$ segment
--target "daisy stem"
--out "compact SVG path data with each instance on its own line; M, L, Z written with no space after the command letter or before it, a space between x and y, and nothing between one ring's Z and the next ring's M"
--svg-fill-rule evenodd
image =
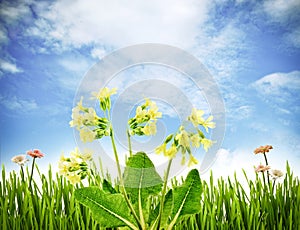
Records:
M267 167L268 165L268 163L267 158L265 152L263 154L265 159L266 165ZM269 174L269 170L267 170L267 176L268 184L270 184Z
M22 164L21 166L21 173L22 181L24 184L24 172Z
M31 173L29 183L29 190L31 187L31 183L33 175L34 166L36 157L33 158Z

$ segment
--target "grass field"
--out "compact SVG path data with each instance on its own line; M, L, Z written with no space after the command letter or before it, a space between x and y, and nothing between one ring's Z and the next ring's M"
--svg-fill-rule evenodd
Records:
M286 166L286 173L283 178L279 180L274 185L272 180L269 184L264 182L259 172L254 180L247 180L247 172L244 172L247 182L247 188L239 182L236 176L232 178L220 178L216 181L211 171L210 181L200 180L201 193L197 194L201 197L201 208L197 214L187 216L182 218L174 227L174 229L300 229L300 193L299 178L294 176L288 164ZM53 174L50 165L47 175L41 174L36 164L35 167L35 173L40 176L35 178L29 187L30 170L26 167L23 175L22 171L18 172L13 171L8 174L3 164L0 186L0 229L7 230L18 229L104 229L94 219L89 209L78 203L75 199L73 193L76 188L85 186L81 183L74 186L62 176L57 173ZM101 173L93 170L91 175L85 180L88 180L86 186L101 186L104 179ZM172 188L179 186L182 180L174 179L170 183ZM153 200L153 209L157 204L156 200ZM105 179L110 179L108 174Z

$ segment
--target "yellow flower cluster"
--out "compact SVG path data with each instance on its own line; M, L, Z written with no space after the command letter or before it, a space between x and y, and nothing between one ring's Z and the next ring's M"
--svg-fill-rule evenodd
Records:
M110 136L110 127L108 119L97 116L96 112L94 108L87 108L82 105L83 96L79 102L78 102L77 106L72 109L72 119L69 123L71 127L76 127L79 132L81 140L84 142L92 142L93 140L102 138L104 136ZM110 96L116 92L116 89L109 90L109 89L105 87L98 92L100 93L92 93L99 99L100 107L103 111L110 108Z
M156 103L148 99L145 99L145 103L140 106L137 107L135 117L131 118L128 122L130 130L130 134L133 135L138 135L140 136L145 135L147 136L156 134L156 123L157 119L162 117L162 113L158 111L158 107L157 107Z
M70 153L70 157L66 157L62 154L60 158L59 165L59 173L64 176L73 184L75 184L79 182L85 178L89 174L88 163L92 158L92 154L90 150L86 150L82 153L79 152L78 148L74 148L76 149Z
M185 154L188 153L189 155L189 159L188 166L190 166L198 163L197 159L192 155L191 148L192 146L198 148L202 145L206 152L211 147L214 142L206 138L205 137L204 133L200 130L199 126L203 127L207 133L209 128L215 128L215 123L211 121L214 119L210 115L206 120L202 117L204 113L204 111L193 108L191 115L186 119L191 122L196 129L195 133L186 131L184 126L180 126L178 131L174 134L169 135L161 146L158 146L154 151L159 154L162 153L167 157L171 159L175 157L179 150L183 155L182 164L185 164ZM168 143L170 143L170 148L167 148Z

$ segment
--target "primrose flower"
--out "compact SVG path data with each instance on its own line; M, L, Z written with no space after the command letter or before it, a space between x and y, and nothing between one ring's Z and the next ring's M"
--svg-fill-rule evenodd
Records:
M129 126L131 135L141 135L139 136L145 135L147 136L156 134L156 123L157 119L161 117L162 113L158 111L158 107L157 107L156 103L148 99L145 99L145 103L137 107L135 116L128 121Z
M188 168L189 167L193 165L198 164L198 160L191 154L190 155L188 164Z
M80 132L80 138L84 143L89 142L93 142L91 141L95 140L96 136L96 133L89 129L85 127L79 130Z
M101 91L97 92L93 92L92 94L94 99L95 98L98 99L100 103L100 107L104 112L107 108L109 110L111 105L110 98L111 95L116 94L117 90L117 88L110 89L106 87L103 88L99 90Z
M193 146L198 148L199 147L200 147L201 140L199 135L197 134L193 134L190 138L191 141Z
M30 160L26 159L26 155L17 155L13 157L12 157L11 161L21 166L25 166L23 165L28 161Z
M203 139L202 137L201 142L203 145L204 150L207 152L210 147L211 147L214 142L214 141L204 138Z
M202 116L203 116L204 112L205 111L200 110L197 110L196 108L193 108L191 114L188 118L188 120L192 122L193 126L196 127L200 124L200 122L204 120Z
M176 154L178 150L177 149L175 145L173 145L163 153L165 154L164 155L170 158L170 159L174 157L175 157Z
M190 146L190 142L188 133L185 131L183 126L181 126L180 129L180 133L175 136L175 139L178 140L179 145L183 146L185 148L189 148Z
M275 169L273 170L271 170L271 175L274 180L275 180L283 176L284 174L281 170Z
M262 164L258 165L255 169L255 172L263 172L268 171L271 167L267 165L268 166L260 165Z
M256 154L261 153L265 154L264 153L268 152L272 149L274 148L270 145L265 145L267 146L261 146L255 149L254 152Z
M87 176L89 171L87 162L91 160L92 158L92 153L91 151L86 149L81 153L78 148L74 148L76 149L70 153L70 157L66 157L62 154L60 158L59 165L58 164L59 169L59 173L64 176L73 184L75 184L79 182Z
M166 152L166 144L164 141L164 143L156 148L155 151L157 154L164 153Z
M36 149L32 150L27 151L27 155L28 155L34 158L40 158L44 157L44 155L40 150Z
M206 120L200 122L200 126L201 125L205 128L206 132L208 132L208 128L213 129L211 128L215 128L215 122L212 122L213 118L213 116L209 116Z

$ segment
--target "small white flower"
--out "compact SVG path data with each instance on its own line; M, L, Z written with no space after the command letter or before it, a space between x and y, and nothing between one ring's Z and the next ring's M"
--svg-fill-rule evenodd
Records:
M26 155L16 155L18 156L14 156L11 160L12 160L12 162L19 164L21 166L22 166L28 161L29 161L26 157Z

